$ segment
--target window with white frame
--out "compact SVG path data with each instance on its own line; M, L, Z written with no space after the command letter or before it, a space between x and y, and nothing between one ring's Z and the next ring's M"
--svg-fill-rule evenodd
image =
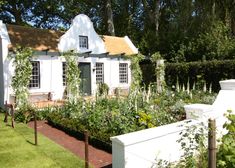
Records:
M96 82L97 84L102 83L104 83L104 68L102 67L104 67L103 64L104 63L96 63Z
M119 82L122 83L128 83L128 64L126 63L120 63L119 66Z
M32 64L32 73L29 85L30 88L39 88L40 86L40 62L38 61L33 61L31 62Z
M62 69L63 73L62 74L63 82L63 86L66 86L66 62L63 62L62 65Z
M79 36L79 47L83 49L88 49L88 36Z

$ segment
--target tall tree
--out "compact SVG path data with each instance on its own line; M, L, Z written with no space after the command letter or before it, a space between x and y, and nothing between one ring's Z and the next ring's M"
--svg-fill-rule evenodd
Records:
M109 35L115 36L115 32L113 18L113 14L111 4L111 0L106 0L106 11L107 25L107 31Z
M160 13L161 15L160 11L161 7L160 9L161 1L159 0L142 0L143 6L148 18L151 24L153 24L155 27L155 32L157 37L159 33L159 23Z

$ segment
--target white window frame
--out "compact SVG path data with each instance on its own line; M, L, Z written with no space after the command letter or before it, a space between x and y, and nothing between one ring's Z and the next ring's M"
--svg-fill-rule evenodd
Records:
M119 83L123 84L127 84L128 82L128 63L119 63Z
M31 61L32 65L32 71L31 78L29 84L29 88L40 88L40 62L38 61Z
M84 49L88 49L88 36L85 36L79 35L79 48Z
M103 83L104 83L104 63L101 63L97 62L96 65L96 84Z

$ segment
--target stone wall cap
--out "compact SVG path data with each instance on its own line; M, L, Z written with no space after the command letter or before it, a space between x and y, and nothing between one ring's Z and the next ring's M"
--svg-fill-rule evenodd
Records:
M230 79L228 80L224 80L219 82L220 84L221 90L235 90L235 79Z

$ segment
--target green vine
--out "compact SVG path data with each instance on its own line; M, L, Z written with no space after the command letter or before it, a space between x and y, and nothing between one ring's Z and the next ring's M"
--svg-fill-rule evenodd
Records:
M158 52L154 53L151 57L151 60L155 65L156 66L155 71L157 86L157 92L160 93L164 91L166 89L164 89L166 85L165 80L165 69L164 60L162 58L160 53Z
M132 77L130 90L129 95L129 105L131 109L135 110L136 113L138 110L138 101L140 97L141 86L142 76L142 72L139 63L144 57L143 55L139 54L136 55L131 57L131 67L130 65Z
M217 156L217 167L220 168L226 168L235 167L235 130L235 115L231 113L233 112L230 109L226 115L227 119L228 117L228 122L226 122L223 126L228 132L222 137L221 144L219 147L218 153Z
M131 91L138 90L140 90L140 85L142 81L142 72L140 67L139 62L144 59L144 56L141 54L140 54L133 56L131 59L131 67L130 65L132 75L131 86Z
M81 83L80 74L80 70L78 66L78 62L75 56L74 57L75 53L71 51L69 52L62 53L66 61L66 75L67 93L67 97L70 103L71 102L77 102L78 99L80 95L80 81Z
M15 94L16 98L16 106L19 108L23 108L27 106L28 104L28 99L29 93L28 88L32 72L32 65L30 61L30 57L31 58L33 53L32 49L28 48L25 48L18 46L14 50L14 54L13 54L9 56L13 59L13 64L15 67L15 73L12 79L12 83L11 85Z

